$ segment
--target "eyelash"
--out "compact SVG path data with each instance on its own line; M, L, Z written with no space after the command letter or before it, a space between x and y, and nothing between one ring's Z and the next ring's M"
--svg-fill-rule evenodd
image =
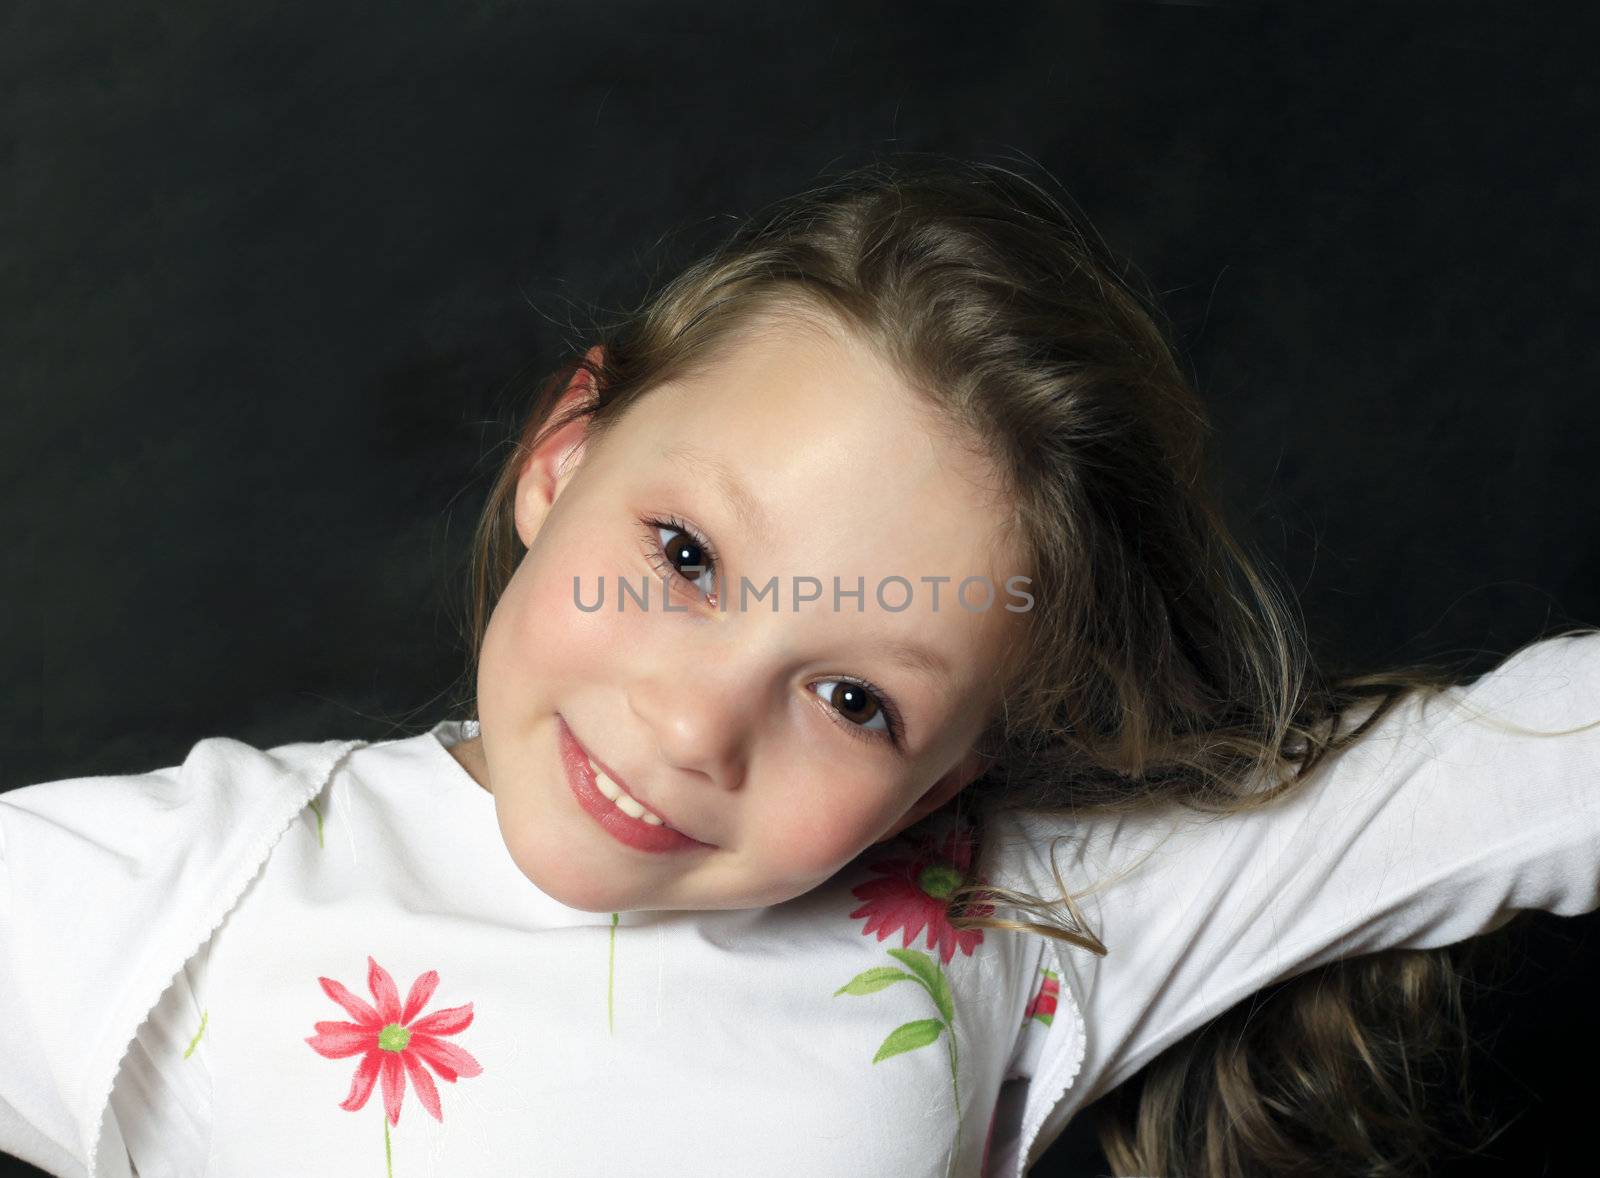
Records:
M701 567L701 572L720 569L720 558L714 546L699 530L679 519L670 516L665 518L648 518L643 521L647 556L657 571L670 580L676 580L693 587L693 582L664 558L659 537L655 534L657 529L667 529L689 535L704 552L705 559Z
M704 553L702 571L718 571L721 566L720 559L713 544L698 529L676 517L643 519L646 554L652 564L665 578L679 580L692 588L694 583L664 558L656 529L668 529L690 536ZM880 736L879 731L851 723L829 704L828 710L837 718L834 722L858 739L870 742L887 739L897 748L903 746L904 728L898 709L887 694L871 682L859 677L839 677L832 681L860 687L875 696L884 715L888 731Z

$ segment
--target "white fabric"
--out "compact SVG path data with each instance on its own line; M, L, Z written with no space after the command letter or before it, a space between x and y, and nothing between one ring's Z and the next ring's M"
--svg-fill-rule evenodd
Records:
M107 1103L114 1079L134 1032L182 966L221 921L286 827L357 742L296 743L262 751L228 738L210 738L196 744L183 764L136 775L79 777L0 794L0 1049L0 1148L57 1174L124 1178L130 1172L124 1142Z
M450 721L406 740L288 745L263 751L222 737L199 742L182 765L145 774L43 783L0 796L0 1147L58 1174L116 1176L386 1173L382 1083L355 1112L340 1107L363 1055L326 1059L307 1043L319 1023L352 1021L317 981L326 976L369 1004L368 956L392 975L401 1002L418 976L436 969L439 984L407 1024L471 1003L471 1023L437 1036L482 1066L452 1083L410 1053L429 1080L405 1079L399 1120L387 1130L395 1174L976 1175L993 1113L987 1174L1015 1178L1033 1164L1074 1113L1198 1025L1262 986L1343 954L1447 944L1498 926L1523 907L1574 915L1600 906L1600 730L1540 739L1472 719L1469 708L1545 730L1600 719L1600 637L1539 642L1474 684L1424 706L1410 701L1280 804L1210 821L1172 809L1091 823L1019 814L998 825L991 880L1055 896L1044 843L1064 834L1055 862L1110 952L1104 959L1044 937L988 930L970 955L912 940L932 986L901 979L872 990L868 971L907 965L902 935L866 935L857 887L887 877L880 847L810 894L771 909L610 915L575 912L537 891L508 859L489 798L445 750L468 731ZM872 1063L891 1031L912 1023L938 1038ZM1045 983L1060 984L1055 1015L1024 1017ZM956 1066L937 1002L938 978L949 984ZM442 1120L425 1110L417 1083L437 1088Z
M402 999L418 976L436 969L439 986L416 1015L472 1004L471 1024L438 1037L482 1067L452 1083L432 1071L442 1119L432 1118L410 1076L389 1136L396 1172L717 1175L973 1174L1029 994L1017 980L1033 973L1044 949L1038 938L993 932L948 957L921 937L868 935L855 888L883 878L900 845L873 849L829 884L783 906L726 912L595 914L568 909L535 889L509 859L490 799L446 751L464 726L446 721L424 735L349 750L332 773L290 771L261 788L300 806L286 826L273 820L270 855L232 889L225 920L191 918L192 895L180 887L126 897L111 886L172 854L201 858L215 825L140 839L135 798L159 814L194 806L223 760L273 757L234 742L154 775L34 785L0 798L0 823L9 847L34 846L59 829L54 859L8 856L16 918L0 928L24 1006L46 1001L57 974L94 975L102 988L119 980L120 958L50 931L86 903L114 912L123 926L174 923L195 931L148 1015L101 1034L126 1047L94 1173L161 1176L385 1173L382 1085L355 1111L341 1108L362 1057L325 1059L306 1042L324 1024L353 1018L318 985L327 976L368 1004L368 957L390 972ZM73 1173L82 1173L86 1130L98 1108L64 1097L81 1086L40 1058L20 1068L0 1061L0 1095L20 1113L0 1145L46 1164L61 1162L26 1136L39 1100L61 1105ZM921 1046L873 1061L893 1031L947 1017L955 1025L955 1080L948 1029ZM128 805L114 836L84 802L114 793ZM905 977L841 995L853 980L892 969ZM47 943L60 962L35 975L34 944ZM928 989L904 972L916 962L927 968ZM948 1017L935 996L941 979L949 986Z
M1027 1150L1031 1166L1077 1111L1127 1079L1172 1043L1266 985L1338 958L1398 947L1437 948L1498 928L1522 909L1572 916L1600 908L1600 726L1565 736L1540 736L1514 730L1555 731L1600 721L1600 634L1534 642L1473 683L1431 700L1405 700L1359 741L1267 809L1213 820L1172 808L1080 825L1057 852L1056 865L1110 952L1104 958L1066 947L1060 962L1088 1028L1082 1064L1067 1091L1059 1083L1078 1044L1053 1039L1036 1024L1026 1028L1018 1067L1034 1076L1029 1123L1040 1125ZM1042 849L1022 858L1024 875L1042 895L1058 894ZM1040 837L1063 832L1060 822L1029 827Z

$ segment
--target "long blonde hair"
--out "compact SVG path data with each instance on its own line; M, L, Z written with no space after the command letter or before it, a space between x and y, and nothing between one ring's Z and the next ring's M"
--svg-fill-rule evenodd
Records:
M1217 812L1259 807L1293 786L1322 759L1357 740L1407 694L1436 692L1460 678L1452 669L1427 666L1333 679L1313 659L1291 600L1230 533L1206 475L1208 420L1157 320L1153 300L1135 290L1069 198L1005 165L897 155L836 176L760 212L636 309L594 329L600 359L580 348L536 390L490 493L474 537L468 609L472 684L488 618L523 554L513 521L513 492L524 457L539 440L584 414L593 445L649 390L709 364L760 316L788 311L831 315L877 347L952 425L977 440L1003 473L1014 505L1011 530L1029 556L1034 601L1022 656L1006 664L1005 703L978 742L993 766L951 802L975 816L981 857L983 814L1015 806L1080 816L1137 809L1168 798ZM1419 1172L1436 1140L1417 1079L1423 1058L1465 1042L1459 973L1449 951L1395 951L1326 966L1277 989L1272 1036L1196 1032L1141 1072L1136 1103L1103 1102L1101 1140L1118 1174L1221 1177L1244 1174L1384 1175ZM956 927L1023 929L1105 953L1065 888L1052 899L970 883L953 897ZM557 416L557 402L580 367L592 376L596 397ZM1377 703L1362 723L1341 732L1340 718L1358 702ZM980 900L1021 911L1024 919L969 914Z

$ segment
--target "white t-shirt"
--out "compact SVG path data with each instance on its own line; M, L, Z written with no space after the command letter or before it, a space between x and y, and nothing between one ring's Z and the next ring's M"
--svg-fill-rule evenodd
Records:
M1600 720L1600 636L1536 643L1473 685L1425 705L1411 700L1279 804L1218 819L1167 807L1136 816L1082 821L1016 813L994 825L985 879L1054 897L1046 842L1062 835L1055 862L1110 952L1103 958L1050 938L998 929L943 937L942 904L917 884L955 849L941 838L873 847L824 886L782 905L740 911L586 914L555 903L515 868L497 830L492 799L446 751L471 730L448 720L413 738L256 748L220 737L199 742L182 765L138 775L49 782L0 797L0 1147L63 1175L125 1176L303 1174L840 1175L1017 1177L1059 1134L1072 1115L1194 1028L1264 985L1335 957L1396 946L1441 946L1498 926L1521 908L1576 914L1600 904L1600 729L1544 739L1472 719L1474 711L1544 730Z

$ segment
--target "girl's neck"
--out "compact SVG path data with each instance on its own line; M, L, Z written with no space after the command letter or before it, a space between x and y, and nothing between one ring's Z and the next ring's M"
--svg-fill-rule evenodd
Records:
M450 754L485 791L492 793L489 783L488 767L483 754L481 736L458 741L447 749Z

